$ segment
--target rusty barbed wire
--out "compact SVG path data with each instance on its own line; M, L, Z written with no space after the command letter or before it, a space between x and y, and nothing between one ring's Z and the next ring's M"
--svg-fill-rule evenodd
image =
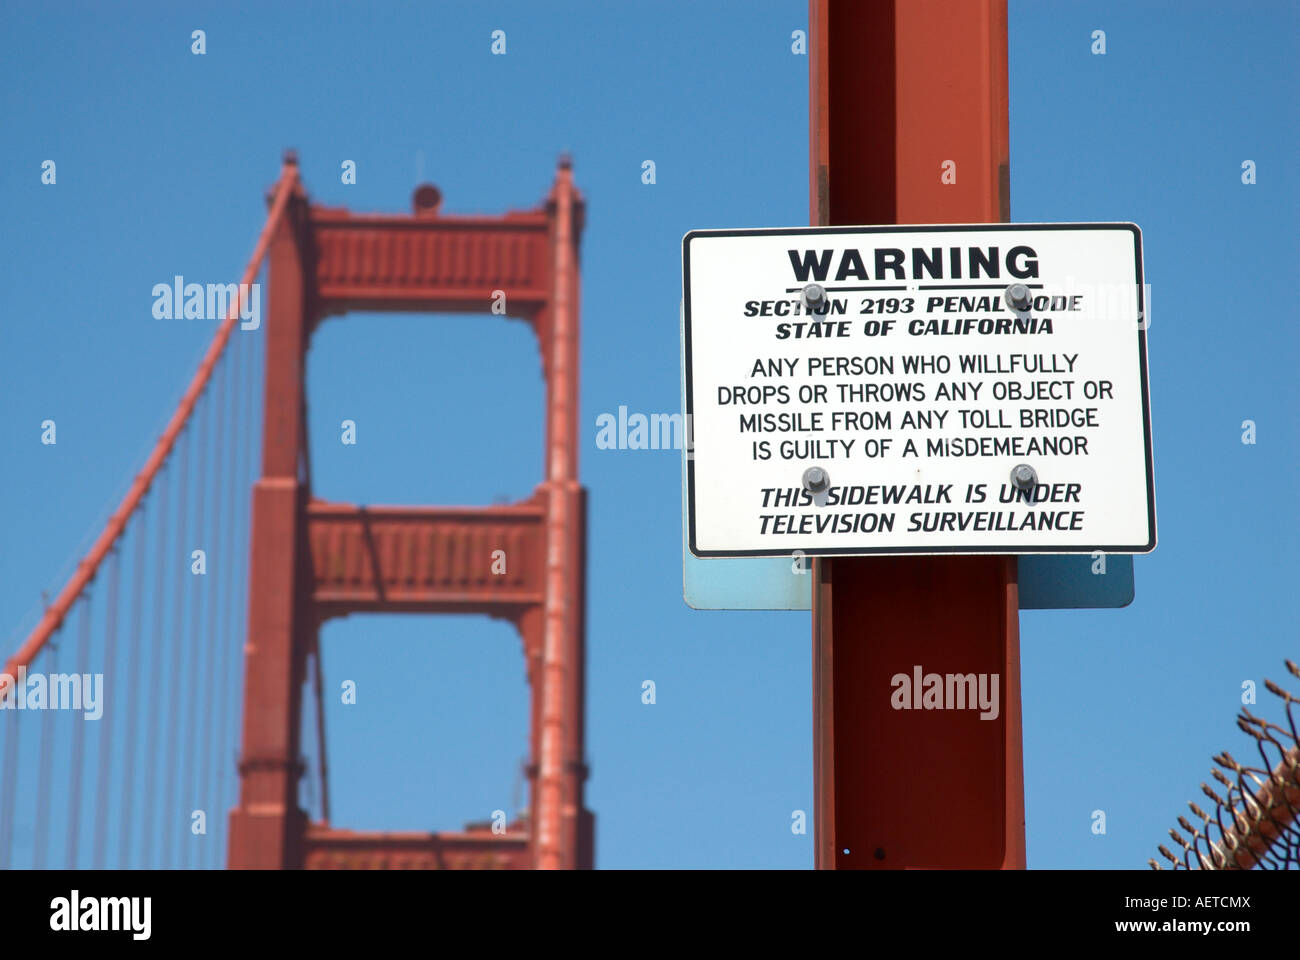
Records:
M1200 790L1214 803L1209 814L1193 801L1188 806L1199 825L1182 815L1177 819L1181 832L1172 828L1169 835L1181 849L1181 857L1162 844L1158 851L1170 864L1166 868L1153 858L1147 861L1153 869L1300 869L1300 732L1297 728L1298 697L1267 679L1264 687L1286 703L1286 727L1271 723L1243 708L1237 719L1237 726L1254 739L1261 766L1243 764L1226 751L1214 757L1212 776L1223 793L1203 782ZM1300 666L1287 659L1286 666L1291 674L1300 679Z

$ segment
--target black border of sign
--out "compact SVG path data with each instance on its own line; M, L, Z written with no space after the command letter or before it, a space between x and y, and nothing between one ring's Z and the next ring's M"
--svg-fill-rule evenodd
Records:
M692 441L692 449L687 451L688 495L688 546L693 556L703 558L790 556L796 549L806 556L925 555L1087 554L1094 552L1134 554L1151 553L1157 544L1152 444L1146 338L1147 319L1144 292L1141 227L1131 222L1084 222L1080 223L1048 223L930 224L693 230L682 236L685 377L687 437ZM1104 230L1126 229L1133 234L1139 323L1138 336L1146 466L1149 541L1143 545L1099 545L1069 549L1036 546L1018 547L1003 545L992 547L969 546L916 548L886 547L799 548L774 550L698 550L696 543L695 493L695 466L693 452L693 399L689 244L693 237L713 237L783 235L788 236L896 233L944 231Z

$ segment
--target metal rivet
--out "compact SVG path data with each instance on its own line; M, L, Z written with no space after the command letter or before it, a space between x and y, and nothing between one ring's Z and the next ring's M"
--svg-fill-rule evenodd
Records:
M814 494L821 493L829 488L829 476L823 468L816 466L806 468L802 476L802 484L805 489Z
M1033 296L1028 286L1022 283L1015 283L1007 286L1004 297L1008 305L1015 310L1021 312L1028 311L1032 305Z
M1023 492L1032 491L1038 482L1036 471L1029 464L1020 464L1013 468L1011 475L1012 484L1019 490Z
M827 298L825 289L819 283L810 283L804 287L801 296L806 307L809 312L817 312L827 307Z

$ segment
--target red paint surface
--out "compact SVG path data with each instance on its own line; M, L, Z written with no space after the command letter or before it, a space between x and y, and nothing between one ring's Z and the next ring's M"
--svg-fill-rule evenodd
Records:
M813 642L816 865L820 868L1024 868L1025 857L1016 558L1012 557L874 557L821 560L815 564ZM1007 219L1008 114L1005 0L881 0L872 4L838 0L810 0L810 205L812 222L824 225L995 222ZM920 665L926 673L999 674L999 718L981 721L976 710L893 710L891 677ZM956 184L942 184L943 162L956 162Z

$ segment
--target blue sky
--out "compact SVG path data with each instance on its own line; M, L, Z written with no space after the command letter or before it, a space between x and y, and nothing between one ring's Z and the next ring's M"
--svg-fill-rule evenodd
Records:
M583 246L582 478L591 491L588 632L588 805L597 813L597 864L606 867L810 867L812 839L790 833L791 810L812 810L808 614L689 611L681 601L680 462L675 452L597 450L595 418L620 406L647 413L679 410L680 237L689 229L799 225L807 222L807 59L790 53L790 31L807 27L805 3L598 4L593 3L5 5L0 196L7 220L0 247L9 303L0 324L0 496L0 633L12 648L141 464L214 330L211 321L154 320L150 288L178 273L199 282L235 280L251 249L283 148L296 147L312 198L361 210L407 211L418 173L441 186L449 212L532 207L545 195L559 152L569 150L589 208ZM1300 195L1294 175L1297 9L1287 4L1011 2L1010 7L1012 219L1026 221L1137 221L1153 303L1149 351L1160 547L1136 562L1137 600L1127 610L1030 612L1021 617L1029 866L1142 867L1208 774L1210 754L1243 746L1232 720L1244 681L1280 676L1283 657L1296 657L1297 473L1294 277ZM497 318L350 315L324 324L308 356L309 414L316 494L365 503L484 503L526 496L541 476L542 385L535 341L523 325ZM359 703L327 710L334 823L359 829L453 829L515 803L518 762L526 751L526 685L518 642L508 625L470 618L353 617L324 628L326 689L356 679ZM338 423L357 421L358 445L340 445ZM57 446L39 443L42 419L57 419ZM507 55L488 53L492 30L507 31ZM190 54L191 30L206 30L207 54ZM1106 30L1107 54L1090 54L1092 30ZM57 185L40 184L44 159L57 161ZM340 183L340 163L356 160L357 184ZM1107 835L1090 832L1094 809L1107 811ZM1258 443L1241 443L1242 420L1257 422ZM1258 183L1241 184L1242 161L1256 162ZM657 703L640 702L644 679L656 681ZM656 184L640 182L645 159L656 162Z

